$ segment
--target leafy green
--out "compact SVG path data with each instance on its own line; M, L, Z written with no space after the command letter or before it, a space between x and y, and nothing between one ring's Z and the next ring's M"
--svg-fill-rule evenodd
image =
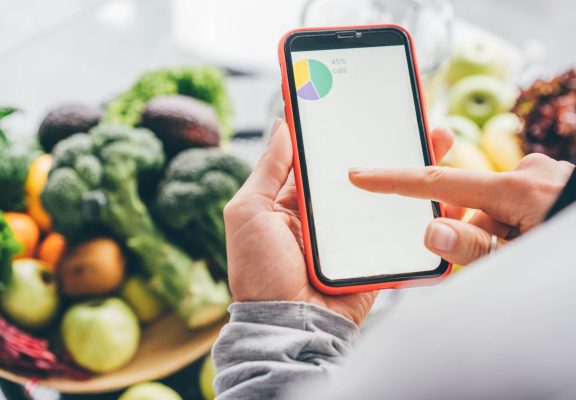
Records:
M12 114L17 111L17 109L9 107L2 107L4 108L0 108L0 121L4 118ZM9 141L4 131L3 131L0 126L0 146L7 146L9 145Z
M12 258L21 250L21 246L15 237L3 214L0 210L0 291L4 290L7 286L12 272Z

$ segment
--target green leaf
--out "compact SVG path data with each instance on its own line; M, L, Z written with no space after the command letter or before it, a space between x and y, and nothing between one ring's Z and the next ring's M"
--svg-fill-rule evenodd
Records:
M0 121L4 118L14 113L14 112L19 111L15 108L9 107L0 107ZM9 145L9 141L4 131L0 128L0 146L5 147Z
M18 111L18 109L10 107L1 107L0 110L0 120L7 116L12 114L17 111Z
M2 212L0 210L0 291L4 290L7 286L11 277L12 271L12 262L13 258L21 249L21 244L17 241Z

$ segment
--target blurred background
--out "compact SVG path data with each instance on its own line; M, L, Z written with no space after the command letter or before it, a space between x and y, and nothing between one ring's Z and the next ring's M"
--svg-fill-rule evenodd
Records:
M503 171L511 169L526 152L539 151L564 160L574 156L576 129L576 108L576 102L560 107L556 99L567 96L575 100L576 81L572 75L557 78L555 92L542 97L541 89L531 87L537 79L550 80L575 66L576 58L574 35L575 2L571 0L299 0L282 1L244 0L0 0L0 112L5 106L19 110L2 119L1 127L12 144L34 142L49 112L68 113L61 106L79 105L103 110L109 120L127 119L123 103L147 91L146 102L158 95L182 94L212 104L208 114L195 115L198 105L190 105L195 127L204 125L219 131L214 145L251 166L260 155L274 117L283 115L276 46L283 33L296 27L393 22L403 24L413 33L433 125L448 125L460 139L446 162L453 167ZM141 380L161 380L187 400L211 396L203 381L210 382L212 374L204 359L218 330L218 325L191 331L167 314L148 324L138 316L143 334L135 364L99 375L100 381L77 382L65 373L51 381L37 383L37 373L12 369L9 360L0 356L2 397L10 399L118 399L124 388ZM53 231L31 207L30 199L25 210L0 206L10 217L7 221L21 242L31 238L14 225L27 225L26 213L39 227L28 256L54 266L47 269L56 276L63 309L77 302L70 293L61 293L67 279L55 270L66 250L63 243L71 238L56 232L43 257L40 250ZM172 90L135 86L146 72L161 70L176 81L191 74L192 91ZM131 268L114 287L95 296L125 294ZM48 132L41 141L42 148L28 166L52 149ZM43 188L50 162L37 162L39 178ZM7 319L26 331L26 324L18 324L20 315L5 306ZM139 308L140 287L125 300L133 309ZM209 264L218 263L218 256L207 250L190 256L207 258ZM523 104L552 104L546 112L517 106ZM188 147L205 147L196 143L173 148L168 159ZM206 78L199 68L215 67L216 77ZM487 111L479 116L471 104L482 104ZM44 334L54 348L53 331ZM178 399L167 393L153 398ZM138 116L132 125L147 124ZM209 266L215 280L223 278ZM103 117L95 110L94 124ZM81 358L68 348L76 363ZM224 94L215 94L222 82ZM149 126L158 136L157 125ZM0 192L9 190L0 183ZM494 89L485 91L495 80ZM175 334L163 336L167 329ZM391 300L383 295L381 303ZM132 256L128 250L127 265Z

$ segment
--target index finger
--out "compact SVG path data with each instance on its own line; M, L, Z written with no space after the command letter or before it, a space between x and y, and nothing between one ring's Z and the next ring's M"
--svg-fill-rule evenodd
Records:
M509 186L505 181L507 173L492 173L466 170L444 167L429 166L421 168L409 169L388 169L350 170L349 179L355 186L371 192L397 194L405 196L434 200L456 206L480 209L498 218L504 214L498 204L505 204L510 196Z

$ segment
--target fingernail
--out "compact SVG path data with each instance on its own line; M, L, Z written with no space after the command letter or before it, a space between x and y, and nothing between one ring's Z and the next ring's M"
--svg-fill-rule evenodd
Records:
M350 168L349 170L349 174L353 175L358 174L364 173L370 171L370 169L366 168Z
M453 250L456 244L457 239L457 235L456 231L446 224L437 222L433 222L430 226L426 240L428 245L432 248L439 251L445 252Z
M275 118L274 122L271 129L271 136L273 136L277 131L280 127L284 121L280 118Z

